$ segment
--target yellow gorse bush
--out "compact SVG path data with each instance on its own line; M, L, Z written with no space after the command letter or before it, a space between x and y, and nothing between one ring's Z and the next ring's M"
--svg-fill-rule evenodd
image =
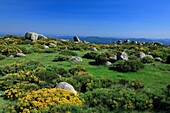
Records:
M47 110L53 107L59 106L63 104L78 105L82 105L83 102L84 101L79 98L79 95L72 93L71 91L58 88L52 88L50 89L45 88L35 91L29 92L22 98L17 99L19 100L18 104L17 104L13 107L16 111L23 112L27 111L27 113L31 112L31 111L47 109Z
M10 55L14 55L18 53L22 53L22 50L17 47L13 45L8 45L10 46L3 46L5 47L1 50L1 54L2 53L8 56Z

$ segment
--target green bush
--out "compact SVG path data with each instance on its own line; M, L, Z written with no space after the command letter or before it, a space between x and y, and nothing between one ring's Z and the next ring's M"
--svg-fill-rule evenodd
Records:
M99 54L95 59L95 60L97 64L102 64L107 61L109 60L109 59L106 54L102 53L103 54Z
M89 52L91 53L87 53L82 57L84 58L91 59L95 59L97 57L98 53L96 52Z
M55 62L62 61L67 61L70 57L71 56L59 55L55 57L53 61Z
M47 48L43 50L43 53L55 53L57 51L55 49L51 48Z
M146 56L140 60L142 61L140 62L145 63L153 63L155 61L153 57L151 56Z
M50 67L52 66L48 67L46 68L48 69L44 70L37 71L35 75L36 75L40 80L45 81L49 83L55 83L56 81L57 80L61 77L70 77L71 75L68 71L63 68L56 66L54 66Z
M38 62L34 61L22 62L24 61L20 61L12 64L8 64L0 67L0 75L3 76L10 73L16 73L22 70L29 70L30 71L36 69L38 67L44 67Z
M73 56L75 56L79 55L75 52L67 50L65 50L58 53L62 55Z
M94 90L96 88L112 88L114 86L114 82L111 78L97 77L86 75L82 76L73 76L69 78L62 78L58 79L57 83L64 81L69 83L73 85L76 90L81 92L85 92Z
M14 45L10 45L8 46L4 46L2 50L1 51L2 54L8 56L12 55L16 55L18 53L22 53L22 50L16 46Z
M74 75L78 72L82 71L85 72L86 71L86 67L82 66L77 66L77 67L70 69L69 72Z
M134 55L132 55L127 58L130 60L137 60L137 57Z
M123 61L125 60L121 60L116 62L115 62L111 68L109 69L113 70L112 69L117 71L124 72L135 72L139 70L140 69L144 68L144 65L138 60L131 60Z
M6 58L6 56L1 54L0 55L0 60L2 60Z
M136 90L137 89L144 88L144 84L141 82L137 80L133 80L135 81L131 81L129 84L129 87L134 88Z
M91 107L95 107L102 106L109 109L111 111L113 111L117 109L132 110L143 110L152 109L153 105L153 101L151 97L147 96L148 95L142 92L136 92L135 90L127 88L121 88L117 87L113 89L96 89L92 91L88 92L86 92L83 96L86 103L87 104Z

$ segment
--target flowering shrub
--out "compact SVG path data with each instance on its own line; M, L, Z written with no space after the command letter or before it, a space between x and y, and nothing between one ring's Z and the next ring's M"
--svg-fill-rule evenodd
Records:
M19 102L15 105L8 108L16 112L23 112L27 113L32 112L40 112L45 110L48 111L54 107L59 107L64 104L75 105L79 106L83 104L83 99L82 101L79 97L79 95L77 95L68 90L61 89L57 88L52 88L50 89L44 88L36 91L32 91L27 93L24 97L20 98L19 97Z
M0 75L4 76L5 75L11 73L16 73L22 70L29 70L30 71L36 69L38 67L42 67L42 66L39 62L33 61L26 62L20 61L10 64L7 64L3 66L0 67Z
M19 98L25 95L26 92L34 90L39 89L39 86L37 84L33 83L25 82L20 82L22 83L17 83L14 85L13 85L8 89L4 91L4 97L9 99L14 100Z
M2 54L8 56L12 55L16 55L18 53L22 53L22 50L18 48L19 47L12 45L8 45L10 46L4 46L4 47L1 51Z

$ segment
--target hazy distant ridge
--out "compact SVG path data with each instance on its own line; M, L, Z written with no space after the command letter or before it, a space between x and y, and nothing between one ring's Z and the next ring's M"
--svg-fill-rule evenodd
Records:
M98 37L90 36L92 37L88 36L90 37L79 37L83 42L83 40L93 43L97 43L104 44L108 43L109 44L114 42L118 40L123 40L121 41L128 39L132 41L147 42L160 42L166 45L170 45L170 39L156 39L142 38L125 38L111 37ZM60 36L56 38L65 39L72 40L73 42L73 37L71 36Z

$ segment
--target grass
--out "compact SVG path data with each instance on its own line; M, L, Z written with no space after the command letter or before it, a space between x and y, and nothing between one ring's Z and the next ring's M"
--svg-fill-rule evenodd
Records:
M83 58L83 62L79 63L75 63L68 61L58 62L54 62L52 61L58 53L33 53L31 54L27 54L27 56L26 57L18 58L20 57L13 58L9 58L9 57L3 60L0 60L0 66L7 64L13 63L21 60L26 61L33 60L38 61L44 65L46 67L51 66L55 66L57 65L66 69L69 69L78 65L81 65L87 68L87 71L95 76L101 76L108 77L117 81L122 78L124 78L131 81L134 80L138 80L144 83L146 89L149 89L157 93L161 92L161 90L165 88L168 83L170 83L170 65L158 62L155 62L151 64L146 64L144 68L136 72L130 72L124 73L111 70L109 70L107 66L98 65L100 66L93 65L89 65L89 62L94 62L94 60L87 59ZM6 107L11 102L0 97L0 112L2 112L2 108ZM86 53L90 51L88 51L73 51L77 53L79 57L81 57ZM0 94L3 94L2 90L1 92L0 90Z
M5 60L1 60L0 63L0 65L8 64L11 63L16 62L20 60L29 61L29 60L33 60L41 62L45 67L51 66L55 66L57 65L64 68L69 69L76 66L77 65L81 65L86 67L88 72L94 75L95 76L101 76L110 77L116 81L117 81L122 78L124 78L131 81L134 80L138 80L144 83L146 88L150 88L154 90L155 91L160 91L163 87L164 89L169 82L170 84L170 66L169 64L165 64L158 62L157 62L150 64L146 64L144 69L142 69L136 72L130 72L124 73L111 70L109 70L107 66L98 65L100 66L93 65L89 65L89 62L93 62L95 60L85 59L83 57L83 62L79 63L75 63L68 61L58 62L54 62L52 61L58 53L32 53L34 54L29 54L25 57L21 58L18 57L14 58L6 58ZM84 51L86 52L81 51L74 51L81 57L87 52L90 52L88 51Z

